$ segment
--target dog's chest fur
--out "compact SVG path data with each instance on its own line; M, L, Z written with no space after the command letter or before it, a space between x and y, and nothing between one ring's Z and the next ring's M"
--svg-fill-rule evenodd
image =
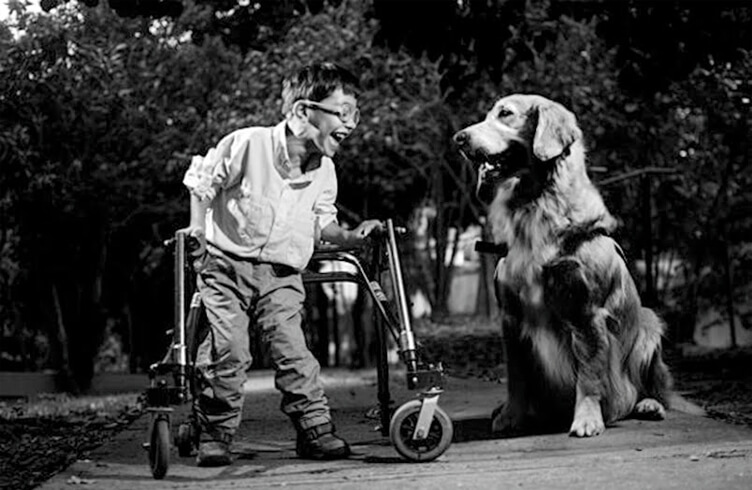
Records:
M502 184L497 195L497 199L489 210L492 233L497 241L507 243L509 247L508 255L498 264L495 278L501 289L514 296L520 308L518 321L519 335L530 340L535 355L551 381L560 386L570 386L574 379L574 367L566 333L548 305L544 292L542 273L545 265L563 255L560 231L572 225L562 201L552 199L550 195L524 206L512 209L507 206L517 183L513 181Z
M560 210L551 210L549 205L529 205L511 210L508 205L518 183L517 179L511 179L500 186L493 204L489 207L489 218L492 234L496 242L508 244L509 252L496 272L496 280L506 289L515 293L522 304L530 308L539 309L544 308L544 302L541 276L544 265L560 255L560 244L557 238L557 230L565 227Z
M510 228L505 231L512 234L512 240L508 239L509 251L506 257L499 265L496 272L496 279L502 288L516 296L522 309L524 324L551 325L551 320L544 295L542 276L543 266L561 255L560 246L552 230L556 225L542 212L540 207L532 207L516 211L505 220Z
M495 242L507 244L509 251L502 264L497 268L496 279L500 286L516 295L525 309L539 310L546 309L543 293L542 271L545 265L572 252L564 249L564 238L569 231L582 227L612 230L615 222L607 210L599 194L583 173L577 185L553 185L538 197L521 205L514 205L522 181L515 176L499 184L494 200L490 206L488 215L491 232Z
M558 386L572 386L576 377L571 351L568 347L569 340L565 330L553 314L546 302L542 278L543 265L552 260L559 255L559 248L554 244L548 244L532 250L523 250L511 248L507 257L500 262L496 272L496 279L507 292L515 296L521 308L519 312L521 316L517 325L518 335L529 340L538 363L546 374L550 384Z

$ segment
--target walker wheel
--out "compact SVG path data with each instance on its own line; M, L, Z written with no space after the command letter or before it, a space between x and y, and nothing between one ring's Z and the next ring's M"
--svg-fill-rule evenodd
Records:
M183 423L178 426L178 430L175 439L175 444L178 450L179 457L190 457L192 454L195 447L195 429L191 423Z
M413 434L416 428L422 404L421 400L412 400L399 407L392 417L390 425L390 438L397 451L406 459L417 462L426 462L431 461L443 454L452 442L453 432L452 422L444 410L437 406L426 439L413 440Z
M165 418L161 417L156 417L153 423L148 453L151 471L154 479L162 479L166 475L169 465L170 439L169 421Z

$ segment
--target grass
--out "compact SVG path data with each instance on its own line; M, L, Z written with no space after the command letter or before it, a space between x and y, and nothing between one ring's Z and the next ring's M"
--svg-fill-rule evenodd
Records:
M86 458L87 453L124 428L141 413L137 392L117 395L72 397L67 395L41 395L29 400L0 402L0 489L24 490L35 487L77 460Z
M10 421L18 419L31 418L85 417L109 417L137 406L139 393L129 393L124 394L101 396L86 396L76 397L65 394L42 394L28 400L7 402L0 401L0 421Z

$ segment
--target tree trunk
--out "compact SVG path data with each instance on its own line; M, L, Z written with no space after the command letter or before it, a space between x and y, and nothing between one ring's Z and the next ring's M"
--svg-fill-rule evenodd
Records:
M67 392L78 394L80 390L70 364L69 337L65 325L63 312L57 286L53 283L51 286L51 294L55 319L55 338L58 348L58 352L59 356L57 369L58 373L57 381L58 387Z
M644 303L651 307L655 305L655 285L653 271L653 246L652 213L652 185L650 175L646 173L641 178L641 190L644 237L645 282L646 282L645 288Z
M440 318L447 315L446 292L446 281L444 261L446 249L447 235L447 230L444 213L444 199L442 178L440 167L436 165L434 171L434 201L436 209L436 214L433 225L433 234L435 246L434 274L435 280L435 289L433 301L433 314L434 318Z
M80 235L80 251L76 260L61 269L61 280L69 283L70 292L65 297L70 307L66 308L64 301L62 311L66 313L67 325L74 325L68 332L68 347L70 354L70 364L79 388L84 391L90 387L94 372L94 362L103 339L106 319L102 304L103 280L107 255L106 230L95 211L88 215Z
M732 259L731 259L728 240L724 240L722 244L723 249L724 269L724 283L726 291L726 306L729 323L731 345L732 349L737 347L733 294L733 270Z

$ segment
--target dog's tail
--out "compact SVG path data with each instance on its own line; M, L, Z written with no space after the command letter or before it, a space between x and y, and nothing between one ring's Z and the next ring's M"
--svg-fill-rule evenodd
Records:
M647 344L652 346L644 352L649 355L649 360L643 367L642 379L644 394L657 399L670 409L692 415L705 416L706 412L703 408L687 399L682 394L675 392L673 377L663 359L661 343L662 337L665 331L665 325L652 309L642 307L640 311L640 324L643 332L651 332L644 338L650 338L654 341ZM636 344L646 346L642 341Z
M668 403L671 409L691 415L702 416L706 416L707 412L702 407L687 399L682 395L673 391L668 397Z
M666 408L692 415L702 416L706 416L706 411L701 407L686 398L681 394L674 391L673 378L662 358L662 348L658 347L653 351L651 359L643 374L643 388L644 392L643 396L648 396L656 399L663 403Z

